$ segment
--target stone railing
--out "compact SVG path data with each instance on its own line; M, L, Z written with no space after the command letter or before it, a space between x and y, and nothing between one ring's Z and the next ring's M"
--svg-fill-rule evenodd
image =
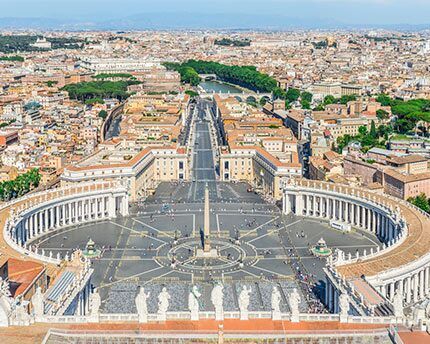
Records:
M321 192L335 196L338 195L353 201L355 200L364 204L369 208L372 207L384 213L388 220L397 225L399 234L387 243L382 243L382 249L378 246L374 251L372 247L369 252L365 248L361 254L358 250L355 255L349 254L346 257L341 250L342 254L335 261L331 256L328 261L330 265L338 266L355 263L361 261L368 260L385 254L397 248L404 243L408 236L409 230L405 219L401 217L401 213L398 213L396 209L391 206L386 202L378 202L378 200L387 197L374 194L344 185L337 185L332 183L302 179L294 179L294 181L289 180L284 182L283 187L288 188L295 187L300 188L304 188ZM406 206L411 206L408 202Z
M27 214L38 209L42 209L54 203L59 203L77 197L84 197L90 194L100 194L100 192L108 193L113 192L117 193L123 191L126 195L127 189L117 182L107 182L93 183L83 183L78 186L68 186L57 189L40 192L32 194L28 194L18 199L13 200L2 205L0 211L10 210L10 215L6 220L3 229L3 237L7 244L16 251L31 258L56 265L60 264L62 260L69 260L68 254L63 257L58 254L54 257L51 252L46 252L42 249L40 250L25 242L22 246L12 238L12 232L23 220ZM76 222L62 225L58 228L53 228L48 231L53 232L61 228L62 229L68 226L72 226L77 224ZM47 232L41 232L39 236L47 234ZM36 236L31 239L31 242L38 237ZM94 219L87 222L99 221Z
M98 322L102 323L111 322L138 322L138 314L129 313L127 314L107 314L101 313L96 319L92 315L82 316L64 316L46 315L38 319L36 322L47 323L87 323ZM374 324L396 324L400 320L393 317L354 316L348 316L347 323ZM339 314L325 314L299 313L299 320L302 322L339 322L340 318ZM190 312L167 312L167 321L184 320L190 320ZM257 312L249 311L249 320L258 319L271 319L271 312ZM215 319L215 312L199 312L199 320L208 319ZM239 311L233 312L224 312L224 319L240 319ZM159 322L158 314L148 314L148 323ZM281 313L281 319L287 321L291 319L291 313Z

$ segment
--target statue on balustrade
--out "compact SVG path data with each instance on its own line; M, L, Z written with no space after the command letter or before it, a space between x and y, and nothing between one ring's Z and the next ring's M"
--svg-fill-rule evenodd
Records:
M10 325L10 318L12 310L12 304L13 300L11 297L11 295L8 282L0 277L0 327L6 327Z
M393 299L393 303L394 313L395 317L402 317L404 316L403 297L402 293L399 288L395 293Z
M212 290L211 295L211 300L214 306L215 310L215 320L219 321L224 319L223 300L223 289L224 289L223 285L219 283L220 284L216 284Z
M158 296L158 319L161 321L165 321L167 317L167 312L169 305L169 301L171 297L169 293L168 294L167 289L168 288L164 287L163 288L159 295Z
M291 312L291 321L294 322L298 322L299 320L299 305L301 301L301 297L296 288L294 288L292 293L289 296L288 300Z
M238 302L239 300L240 319L243 320L248 320L248 309L250 302L250 298L251 288L244 285L241 292L240 293Z
M275 284L273 287L271 299L272 317L273 320L281 320L281 312L280 308L281 296L280 292L277 286Z
M91 316L96 316L98 318L101 305L101 298L97 288L95 289L91 295L90 298L90 312Z
M27 326L31 324L32 323L32 319L28 311L27 305L23 302L21 301L13 306L12 308L11 317L11 321L13 325L20 326Z
M148 320L148 314L147 301L150 295L150 293L145 293L145 288L141 287L135 299L135 302L139 320L140 323L146 323Z
M193 286L193 287L189 294L188 301L188 306L191 313L191 320L195 321L199 320L199 299L201 295L199 291L197 286Z
M31 297L31 301L33 308L33 313L36 320L44 315L44 308L43 295L42 290L40 286L37 286L35 294Z

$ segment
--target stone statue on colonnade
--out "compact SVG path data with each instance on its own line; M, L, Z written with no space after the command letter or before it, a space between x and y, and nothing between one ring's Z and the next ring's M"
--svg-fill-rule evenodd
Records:
M44 315L44 308L43 295L42 290L40 286L38 286L35 293L34 294L31 298L31 302L33 307L33 313L36 321L41 317Z
M196 285L192 287L192 289L189 294L188 301L188 306L191 313L191 321L195 321L199 320L199 299L201 295L199 291L197 286Z
M166 321L167 316L167 312L169 305L169 301L171 297L169 293L167 292L167 288L165 287L164 286L162 290L158 296L158 320L162 321Z
M223 294L224 287L221 283L217 283L212 290L211 295L211 300L214 306L215 310L215 320L219 321L224 319L223 299L224 295Z
M291 312L291 321L294 322L299 322L299 305L301 301L301 297L296 288L294 288L292 293L289 296L288 300Z
M251 288L244 285L241 292L240 291L239 300L240 320L248 320L248 309L250 302L250 298Z
M272 320L281 320L281 312L280 307L281 295L279 290L277 286L275 285L274 284L272 291L271 302L272 316Z
M139 323L144 323L148 322L148 315L147 300L150 296L150 292L146 293L145 294L145 289L142 287L140 287L139 291L135 299L135 302L138 315Z

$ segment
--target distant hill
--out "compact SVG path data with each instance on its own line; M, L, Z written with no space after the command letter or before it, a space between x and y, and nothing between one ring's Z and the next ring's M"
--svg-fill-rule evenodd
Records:
M113 19L102 19L90 21L83 21L78 18L63 19L51 18L20 18L6 17L0 18L0 29L28 29L51 30L125 30L190 29L224 29L231 30L238 29L281 30L304 29L364 29L377 28L416 31L430 29L430 25L411 25L407 24L385 25L353 25L340 22L315 18L308 18L304 19L291 17L284 15L259 15L231 13L227 14L171 13L148 13Z

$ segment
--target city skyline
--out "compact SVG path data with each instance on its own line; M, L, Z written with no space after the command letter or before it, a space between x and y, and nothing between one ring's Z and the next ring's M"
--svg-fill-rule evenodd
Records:
M268 0L157 0L73 0L0 0L0 113L0 344L120 343L151 344L262 344L295 343L414 344L430 342L430 15L430 0Z
M105 1L96 0L86 1L65 1L59 6L52 0L37 1L37 5L28 0L18 0L11 4L2 0L0 4L3 5L0 21L0 28L79 29L123 29L127 30L140 29L223 29L273 29L316 28L328 29L333 28L363 28L370 27L393 28L410 28L427 29L430 25L430 3L422 0L413 0L406 3L399 0L356 0L352 1L336 0L270 0L263 2L255 0L246 1L240 0L232 1L220 0L202 4L195 0L186 0L179 3L171 0L153 1L124 0L120 5L111 0Z

